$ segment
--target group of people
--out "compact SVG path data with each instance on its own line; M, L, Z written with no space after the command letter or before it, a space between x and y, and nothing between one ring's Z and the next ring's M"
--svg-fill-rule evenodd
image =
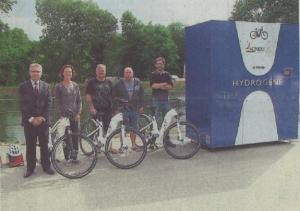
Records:
M41 164L45 173L52 175L54 172L51 168L49 157L48 145L49 129L49 112L52 100L49 84L41 80L42 72L42 66L39 64L31 64L29 68L30 79L22 83L19 87L22 118L26 143L26 152L27 168L24 177L28 177L33 174L36 166L36 146L38 138L40 148ZM96 119L99 113L103 122L104 132L108 129L112 116L116 108L115 98L126 100L128 103L127 109L122 111L125 124L138 130L138 122L139 114L144 112L144 89L139 79L134 77L134 70L130 67L124 68L124 77L119 80L114 86L110 80L106 78L106 67L103 63L96 66L96 75L94 79L89 80L85 91L85 96L89 109L91 115ZM79 132L79 127L80 117L82 109L82 100L79 85L73 81L76 73L73 65L64 65L59 72L62 81L56 84L55 89L55 99L60 118L67 117L70 119L70 127L73 132ZM163 115L169 110L168 91L173 88L171 76L165 69L165 58L159 57L154 60L155 71L151 73L150 80L150 86L152 89L152 105L157 119L161 112ZM133 150L139 150L139 148L135 143L135 138L133 134L131 138ZM73 139L74 149L78 151L78 140ZM66 159L72 159L76 160L76 155L72 158L66 156Z

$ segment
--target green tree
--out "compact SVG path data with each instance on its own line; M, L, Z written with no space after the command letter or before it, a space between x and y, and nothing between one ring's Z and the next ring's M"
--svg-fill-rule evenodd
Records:
M181 67L183 66L179 59L179 46L183 47L183 43L179 42L183 41L183 35L178 35L180 34L178 29L179 23L169 26L171 27L166 27L162 25L153 25L151 22L146 25L136 18L135 18L131 12L127 11L122 15L121 21L122 29L122 37L123 45L122 43L121 63L123 67L128 66L132 66L135 72L136 76L142 79L147 79L152 71L154 71L154 58L161 56L165 57L167 62L166 69L172 73L179 74L183 71Z
M180 76L183 76L184 64L184 27L185 27L182 23L178 22L174 22L176 23L173 23L168 26L168 27L169 32L170 30L171 36L176 45L177 49L178 60L178 64L175 68L174 66L174 74L176 74Z
M15 28L16 29L11 29L6 25L0 32L0 84L5 85L11 85L15 84L23 79L29 73L27 72L29 63L28 59L29 53L31 49L31 42L26 35L23 30Z
M295 23L299 22L298 16L299 12L298 7L298 0L288 0L290 1L284 0L236 0L233 10L231 14L231 20L240 21L276 22Z
M106 64L107 68L107 75L110 76L119 76L120 74L120 69L121 71L123 67L122 62L122 46L124 42L123 41L122 35L120 33L116 33L112 38L110 42L109 42L107 46L104 50L104 64Z
M160 25L152 25L150 22L145 28L146 45L145 46L146 51L143 55L142 63L144 66L144 70L146 70L146 76L149 76L152 71L154 71L154 61L156 57L163 56L166 60L166 70L173 74L177 74L179 70L179 58L177 46L172 38L171 34L167 27Z
M122 16L121 20L120 20L122 28L122 32L121 37L122 35L121 54L121 68L119 71L119 76L122 76L122 71L125 66L131 66L134 70L136 76L144 78L144 74L145 70L143 69L141 57L146 53L145 48L145 44L144 27L143 23L133 16L132 12L126 11Z
M5 32L9 30L9 28L8 24L3 23L0 19L0 32Z
M15 0L1 0L0 3L0 13L3 12L3 13L7 13L12 10L12 6L18 2Z
M21 81L23 77L23 70L28 68L28 54L31 48L31 43L24 31L20 29L14 28L16 29L10 29L8 25L3 23L0 19L0 85L12 85L17 83ZM13 5L18 2L14 0L0 0L0 13L7 13L11 10Z
M104 55L104 51L108 44L116 33L117 25L117 19L110 13L99 8L97 4L91 1L71 0L36 0L36 9L39 23L44 27L41 39L41 49L44 55L44 64L49 80L57 80L57 72L63 64L70 63L74 65L79 73L79 80L83 81L87 77L95 72L91 70L92 66L94 68L97 63L101 63L105 60Z

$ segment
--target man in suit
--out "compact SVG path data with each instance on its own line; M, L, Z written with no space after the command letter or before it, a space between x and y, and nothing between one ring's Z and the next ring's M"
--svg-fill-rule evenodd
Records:
M22 117L22 124L24 128L24 131L26 143L26 151L27 169L23 177L28 177L32 175L36 166L36 149L37 137L39 141L41 161L42 167L45 173L52 175L54 173L50 166L49 153L48 147L49 131L49 113L51 101L51 97L49 87L49 85L40 79L42 75L42 66L39 64L31 64L29 68L30 79L19 85L20 101Z

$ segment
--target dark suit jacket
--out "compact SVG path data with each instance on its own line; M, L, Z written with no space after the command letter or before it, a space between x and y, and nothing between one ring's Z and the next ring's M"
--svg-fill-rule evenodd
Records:
M34 93L32 85L30 80L27 80L19 85L20 101L21 110L22 116L22 123L23 127L26 124L30 124L28 120L29 120L30 117L36 117L41 116L45 118L46 120L46 124L49 124L49 114L51 103L51 96L49 88L49 84L45 82L40 80L39 85L39 94L36 96Z

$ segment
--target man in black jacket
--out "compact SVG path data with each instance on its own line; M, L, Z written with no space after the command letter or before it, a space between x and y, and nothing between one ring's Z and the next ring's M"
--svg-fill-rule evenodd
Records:
M124 70L124 78L119 80L116 84L113 89L113 94L114 98L120 98L128 101L127 110L122 111L125 124L137 130L138 132L138 125L139 113L143 113L144 107L143 108L144 100L144 90L141 83L139 79L132 77L134 76L133 69L130 67L126 67ZM132 143L132 149L137 151L140 149L139 148L135 141L136 137L135 134L130 134L131 139Z
M39 64L31 64L29 69L30 79L20 84L19 88L20 98L20 102L22 117L22 124L24 128L24 131L26 143L26 151L27 169L23 177L28 177L33 174L34 170L36 166L36 149L37 137L39 141L41 161L42 167L45 173L50 174L54 174L54 173L50 166L49 153L48 149L49 125L49 113L51 102L51 97L49 87L49 85L43 81L40 80L42 73L42 66Z

